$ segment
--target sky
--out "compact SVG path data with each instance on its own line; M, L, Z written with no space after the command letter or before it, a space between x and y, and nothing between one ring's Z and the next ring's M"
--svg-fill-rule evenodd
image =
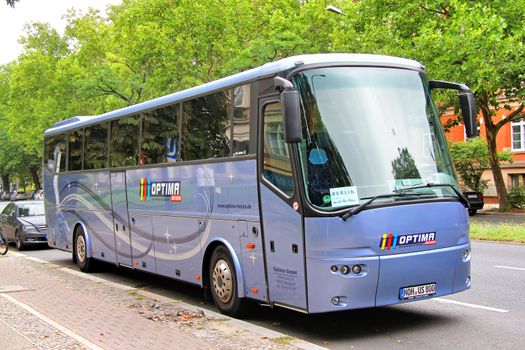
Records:
M102 10L105 10L108 4L120 4L121 0L21 0L15 4L15 8L9 7L4 0L0 0L0 65L7 63L17 58L23 48L18 43L18 39L24 34L23 29L25 23L32 22L45 22L49 23L62 34L66 24L62 17L70 7L81 10L84 14L89 7Z

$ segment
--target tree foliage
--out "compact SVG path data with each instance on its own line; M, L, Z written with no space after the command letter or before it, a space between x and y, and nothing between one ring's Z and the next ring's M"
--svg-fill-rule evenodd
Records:
M284 57L297 54L327 52L348 52L386 54L413 58L426 65L430 78L468 83L473 92L486 128L490 163L494 173L499 197L505 207L506 194L495 150L496 136L503 124L523 117L525 49L525 0L481 0L477 1L459 0L388 1L380 0L345 1L312 0L308 1L288 0L123 0L121 4L110 7L106 16L92 9L84 13L71 10L65 15L67 26L63 35L46 23L29 24L21 40L25 49L15 62L0 69L0 116L6 122L8 139L35 165L42 153L42 132L57 121L77 115L94 115L203 83ZM507 118L498 121L492 112L499 107L509 108ZM344 15L338 15L325 10L328 4L342 8ZM438 100L456 101L456 95L439 95Z
M455 167L465 185L474 190L483 193L485 189L487 189L489 180L481 178L484 171L490 168L490 161L488 148L486 143L479 138L475 138L467 141L468 142L455 142L450 144L450 150L454 161ZM507 161L512 162L512 157L509 151L505 151L498 154L498 159L501 161Z

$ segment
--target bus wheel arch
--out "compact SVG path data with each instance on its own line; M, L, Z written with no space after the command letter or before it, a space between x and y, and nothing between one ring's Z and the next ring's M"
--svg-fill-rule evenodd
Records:
M208 288L214 302L221 313L234 317L240 317L245 314L246 308L244 289L244 284L240 262L231 245L225 241L219 240L211 243L207 248L204 255L202 268L203 286Z
M82 223L78 223L75 227L73 237L73 260L79 267L81 271L86 272L90 272L94 270L94 260L91 255L91 246L88 232L85 227Z

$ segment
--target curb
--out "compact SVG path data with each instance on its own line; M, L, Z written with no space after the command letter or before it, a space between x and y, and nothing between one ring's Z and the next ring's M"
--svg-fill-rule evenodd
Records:
M168 303L175 302L183 308L192 312L202 312L215 318L224 320L233 326L265 338L272 339L276 339L291 338L288 343L300 349L307 350L328 350L328 348L323 347L276 331L241 320L237 319L212 311L158 294L133 287L124 284L108 281L102 278L85 273L55 264L45 260L29 256L19 252L12 252L11 254L16 257L21 257L37 263L44 264L58 270L90 281L107 285L123 291L134 291L141 296Z

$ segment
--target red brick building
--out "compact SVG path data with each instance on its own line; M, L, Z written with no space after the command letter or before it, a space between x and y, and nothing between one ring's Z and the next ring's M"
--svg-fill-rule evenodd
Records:
M511 152L513 159L513 163L506 162L502 162L501 165L504 181L508 189L518 186L525 186L525 119L505 124L500 130L497 136L497 148L498 152L505 150ZM497 196L491 169L489 168L483 174L482 178L489 180L488 187L485 191L486 202L497 202ZM453 142L466 141L464 124L452 127L445 134L448 140ZM513 104L511 110L499 109L493 119L495 122L499 122L517 108L519 104ZM478 115L480 137L486 141L486 132L481 114ZM453 112L451 111L442 116L442 121L445 122L453 117Z

